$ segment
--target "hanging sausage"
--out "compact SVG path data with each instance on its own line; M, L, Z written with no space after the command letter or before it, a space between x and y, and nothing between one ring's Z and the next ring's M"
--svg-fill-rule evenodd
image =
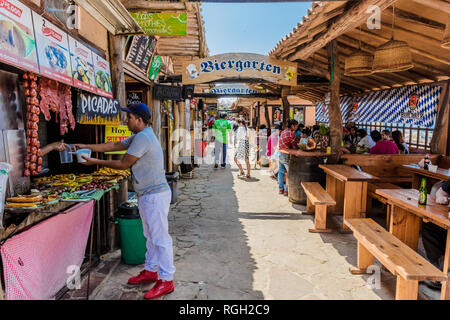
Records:
M40 146L40 143L38 139L38 126L40 110L39 107L39 100L37 97L37 75L27 71L23 76L27 107L27 114L26 131L27 135L26 156L24 176L36 175L41 172L42 168L41 166L42 162Z

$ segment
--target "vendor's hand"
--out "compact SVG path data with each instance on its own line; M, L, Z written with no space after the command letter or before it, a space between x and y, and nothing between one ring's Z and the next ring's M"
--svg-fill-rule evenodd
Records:
M436 201L438 204L442 204L444 205L448 204L448 198L446 197L436 197Z
M79 162L82 164L87 166L94 165L97 163L94 161L98 160L95 158L91 158L86 155L87 154L82 154L81 157L87 161L85 162Z
M61 142L56 142L52 144L54 149L55 150L60 151L60 152L65 150L70 147L68 144L64 143L64 140L59 141Z
M85 144L73 144L72 147L73 151L80 150L78 149L83 149L87 148L87 145Z

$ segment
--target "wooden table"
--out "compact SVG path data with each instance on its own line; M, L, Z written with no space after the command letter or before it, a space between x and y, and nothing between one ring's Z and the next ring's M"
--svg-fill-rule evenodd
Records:
M367 196L367 186L369 181L378 181L379 178L365 172L361 172L347 165L324 165L322 164L318 166L326 172L326 190L336 202L336 206L330 206L328 211L336 213L343 213L343 224L340 231L343 232L350 233L351 231L344 223L344 219L357 218L363 218L366 216Z
M450 260L450 227L449 208L445 205L436 204L434 196L428 195L427 205L423 206L418 204L419 191L414 189L377 189L376 193L386 198L391 206L389 230L391 233L413 249L417 251L421 221L433 223L447 230L447 238L445 251L443 272L448 275ZM441 300L450 300L450 281L442 282Z
M403 165L401 166L413 175L412 188L414 189L418 189L420 188L421 178L425 177L426 178L430 178L443 181L450 179L450 170L439 168L435 172L421 168L419 165L415 164L412 164L408 165ZM430 191L431 189L427 190Z

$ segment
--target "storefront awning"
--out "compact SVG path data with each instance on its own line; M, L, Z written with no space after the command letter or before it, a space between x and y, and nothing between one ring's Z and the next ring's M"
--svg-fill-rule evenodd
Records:
M118 0L75 0L76 4L86 10L110 32L115 35L134 34L142 34L144 33L142 29L132 17L122 3Z

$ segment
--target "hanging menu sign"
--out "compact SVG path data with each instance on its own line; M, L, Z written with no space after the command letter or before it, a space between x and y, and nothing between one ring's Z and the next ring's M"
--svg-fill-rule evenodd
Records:
M38 66L35 40L31 15L32 11L20 2L15 0L0 0L0 61L20 67L33 72L38 72Z
M143 97L143 92L141 91L138 92L134 91L130 91L128 92L127 93L127 105L133 104L136 103L142 103Z
M94 74L94 79L97 90L97 94L101 95L106 97L113 98L111 82L110 69L109 63L106 60L94 53L93 52Z
M77 109L77 122L81 124L117 125L120 124L120 104L118 100L100 96L89 94L82 93L78 93L77 102L78 100Z
M126 60L128 62L144 73L146 73L154 52L155 50L157 39L152 36L134 36L132 41L127 55Z
M75 86L87 91L91 92L96 93L97 91L94 80L94 67L93 62L92 51L80 42L77 40L69 36L69 40L71 61L73 81Z
M68 36L67 34L44 18L33 11L33 20L36 39L40 73L47 77L73 86L70 58Z

